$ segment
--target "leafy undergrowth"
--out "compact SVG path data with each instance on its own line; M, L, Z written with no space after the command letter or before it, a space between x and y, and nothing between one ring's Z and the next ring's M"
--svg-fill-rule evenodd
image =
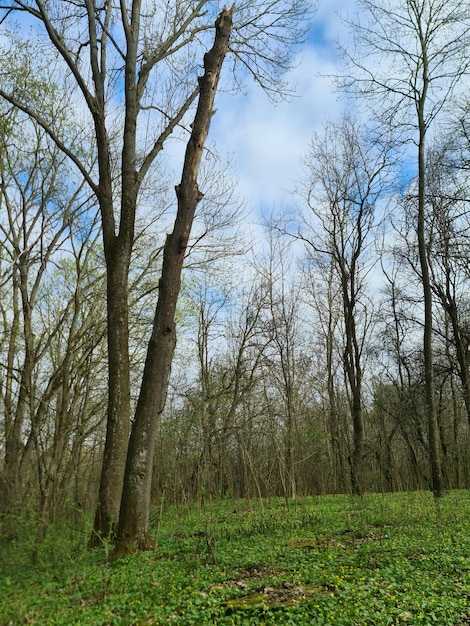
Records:
M16 537L4 542L0 554L0 624L78 625L211 624L305 624L360 625L417 624L458 625L470 624L470 491L452 492L436 503L429 493L370 495L360 498L337 496L299 499L286 505L282 500L223 500L207 504L169 508L156 515L157 551L133 555L109 564L107 546L89 553L85 548L89 529L74 530L71 525L50 527L39 533L31 521L17 520Z

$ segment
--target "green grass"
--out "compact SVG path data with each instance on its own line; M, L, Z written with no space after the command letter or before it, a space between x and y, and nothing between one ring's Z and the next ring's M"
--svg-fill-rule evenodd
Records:
M223 500L206 504L201 510L197 505L173 507L156 514L157 551L134 555L108 564L106 547L90 552L85 549L89 528L72 528L71 524L39 529L33 520L18 520L15 526L18 539L3 543L0 555L0 624L78 625L197 624L305 624L362 625L414 624L459 625L470 624L470 491L451 492L437 504L429 493L370 495L357 499L341 496L298 499L287 507L281 500L257 501Z

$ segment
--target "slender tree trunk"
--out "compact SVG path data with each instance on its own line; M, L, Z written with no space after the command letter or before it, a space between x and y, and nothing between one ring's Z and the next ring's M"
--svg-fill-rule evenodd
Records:
M362 495L364 490L363 479L363 456L364 440L362 394L362 370L360 360L360 351L357 340L355 318L355 290L353 282L351 286L351 296L348 295L347 286L347 281L354 281L354 276L349 277L342 267L343 296L345 324L346 344L344 354L344 365L350 393L350 407L353 429L353 446L350 459L351 479L351 487L353 495Z
M344 458L341 444L340 425L340 421L336 389L335 384L334 359L334 330L337 322L334 318L333 313L333 306L334 296L332 288L333 281L334 267L331 263L328 280L328 319L325 336L326 348L326 364L328 407L327 422L328 433L330 438L331 452L331 466L332 484L328 487L335 493L341 493L345 487L344 482Z
M364 444L362 404L360 387L356 386L353 391L353 397L351 403L351 407L353 427L353 448L351 456L351 479L352 493L355 495L362 495L364 490L363 479L363 450Z
M159 293L151 338L149 342L139 398L129 444L115 553L115 557L139 549L146 549L152 546L149 531L150 498L154 450L159 418L165 404L168 382L176 341L175 323L174 318L180 286L182 266L196 208L203 195L198 189L197 178L201 159L213 112L213 106L222 64L227 52L232 25L232 10L224 9L215 22L216 32L213 48L204 55L205 74L199 79L200 93L191 135L186 151L181 182L176 188L178 208L173 231L167 238L164 250L162 273L159 285Z
M423 52L423 91L418 104L418 124L419 134L418 157L418 210L417 227L418 247L423 289L424 309L424 326L423 343L426 402L426 408L428 427L429 447L431 478L431 487L435 497L441 497L443 493L439 433L435 395L432 343L433 326L432 313L432 294L426 247L425 230L425 195L426 191L425 170L425 148L426 126L424 115L424 108L427 92L427 69L426 56Z
M286 502L290 499L295 500L297 493L297 488L295 472L294 432L294 413L291 396L292 392L291 388L287 389L287 400L286 404L287 424L285 459L287 479L287 483L285 496Z
M15 264L12 271L12 319L9 334L6 370L3 401L4 405L4 445L3 474L1 478L1 498L3 510L7 510L13 502L16 495L20 492L17 483L19 479L18 470L22 454L21 431L23 415L17 413L14 406L15 358L18 348L20 333L20 313L18 279L18 269ZM20 390L24 387L20 385Z
M102 222L107 284L108 393L107 426L98 502L90 545L97 546L104 536L114 538L118 523L130 429L130 376L128 286L129 269L134 237L138 182L135 170L136 121L138 112L136 89L131 86L135 83L136 42L131 39L126 58L125 89L126 101L124 140L122 152L122 193L118 234L117 235L113 201L113 188L109 148L110 144L105 125L105 104L103 86L98 89L100 107L95 116L95 128L97 137L100 184L98 192Z
M453 299L448 298L447 305L444 306L450 318L458 365L458 375L460 379L462 387L462 393L464 401L467 418L470 423L470 364L468 343L464 337L459 323L457 307Z
M8 404L9 414L6 420L5 443L4 474L6 481L6 497L9 505L13 506L19 502L22 496L22 485L27 481L27 473L21 471L27 449L23 442L22 433L24 428L28 423L28 417L32 416L34 411L32 404L33 395L32 388L33 371L35 364L34 337L32 327L31 297L29 291L29 262L19 248L16 252L18 260L18 272L14 271L14 281L18 279L17 290L14 284L13 301L14 308L8 357ZM19 375L19 382L15 409L13 409L12 395L13 381L15 377L14 358L14 352L17 348L17 338L22 334L23 344L22 348L23 358ZM23 325L20 331L21 320Z

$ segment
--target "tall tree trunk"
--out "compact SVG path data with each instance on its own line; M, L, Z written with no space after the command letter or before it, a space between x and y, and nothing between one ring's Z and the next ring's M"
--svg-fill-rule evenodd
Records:
M130 373L128 287L129 268L134 240L136 206L139 182L136 173L136 123L138 112L137 91L135 87L136 77L137 38L129 36L125 72L125 118L122 157L121 183L122 187L119 225L117 230L113 200L113 188L110 151L110 143L105 124L105 98L101 75L95 78L99 106L94 118L97 141L100 184L97 193L100 203L107 284L108 395L107 426L98 502L90 545L95 546L105 537L114 538L118 523L130 429ZM140 3L134 2L133 12L139 10Z
M90 542L91 547L101 543L103 537L114 537L118 521L130 429L130 375L127 289L128 283L129 256L124 249L120 249L117 238L115 238L114 250L107 253L107 331L108 353L108 401L106 437L100 483L98 503L95 515L94 527Z
M423 342L426 406L429 443L429 458L431 474L431 487L435 497L441 497L443 493L439 432L435 397L432 343L433 326L432 313L432 293L426 246L425 229L425 195L426 191L425 170L425 151L426 123L424 115L424 109L427 93L428 77L427 58L426 51L423 49L423 88L421 97L417 104L419 138L418 151L418 208L417 227L418 247L422 281L424 305L424 325Z
M353 445L350 459L351 481L351 487L353 495L362 495L364 490L363 479L363 459L364 439L362 393L362 372L359 346L357 338L355 318L355 298L354 275L353 271L350 276L342 269L342 276L346 342L344 353L344 367L349 389L349 400L353 429ZM348 286L350 282L350 296L348 292Z
M451 322L453 339L455 346L458 365L458 375L460 379L462 387L462 392L467 418L470 423L470 365L469 346L459 323L457 306L455 300L449 294L446 302L442 303L449 316Z
M18 268L15 264L12 269L12 318L9 333L6 369L4 386L3 401L4 425L4 447L3 470L0 480L0 495L2 508L5 512L14 503L14 499L20 491L18 484L20 476L18 470L23 450L21 439L21 431L24 414L16 412L14 400L15 392L14 386L17 374L15 370L15 356L19 349L20 329L20 319L21 315L19 301L19 285ZM20 383L20 395L24 386ZM21 383L24 373L24 369L21 374ZM21 403L18 398L17 406Z
M362 495L364 491L363 478L363 454L364 442L362 404L360 386L356 386L352 392L353 396L351 402L351 408L353 427L353 447L351 457L351 481L352 493L355 495Z
M176 343L175 323L174 318L180 286L182 266L196 208L203 195L198 189L197 178L201 159L213 112L213 106L222 64L227 52L232 25L233 6L230 10L224 9L215 21L216 33L213 47L204 56L205 73L199 80L200 94L191 134L186 151L181 182L176 188L178 207L173 231L167 238L164 249L162 273L159 285L159 293L152 333L149 343L140 392L129 444L117 538L114 557L139 549L147 549L153 545L149 535L150 498L154 450L159 418L165 403L169 376Z
M330 442L331 460L330 464L331 484L327 487L335 493L342 493L346 486L344 483L344 457L341 442L339 409L335 383L334 358L334 334L337 321L334 316L334 300L335 296L333 288L334 272L334 266L331 262L328 274L327 289L328 298L327 303L327 320L325 332L326 364L326 385L328 402L327 419L327 428Z

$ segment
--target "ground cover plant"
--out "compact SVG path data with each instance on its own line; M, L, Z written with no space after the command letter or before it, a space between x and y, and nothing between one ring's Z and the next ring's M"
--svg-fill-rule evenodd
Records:
M172 507L161 506L152 519L158 549L111 561L109 545L92 551L86 550L90 520L43 526L35 519L4 520L0 566L0 624L78 625L211 624L313 624L358 625L417 624L457 625L470 624L470 491L453 491L436 502L428 492L363 496L359 497L333 496L298 499L287 503L282 500L223 500Z

